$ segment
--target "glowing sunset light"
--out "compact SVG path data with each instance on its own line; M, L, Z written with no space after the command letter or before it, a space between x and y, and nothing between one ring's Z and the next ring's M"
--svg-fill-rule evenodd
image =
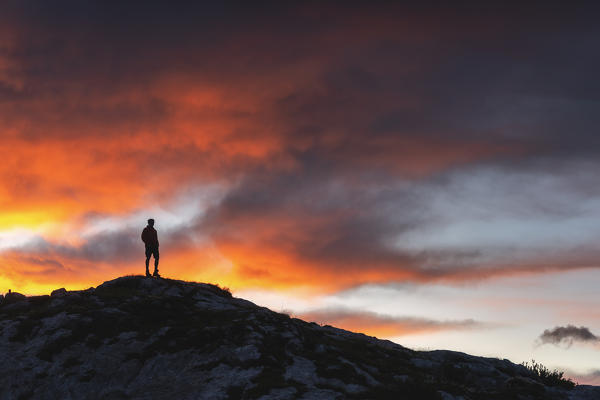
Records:
M245 4L195 3L59 2L36 1L3 5L0 11L0 290L43 295L56 288L84 289L125 274L144 274L144 245L139 238L148 218L155 218L160 244L161 275L171 278L216 283L266 306L312 320L387 338L415 347L452 349L524 361L532 358L593 381L600 351L577 342L568 350L549 343L533 346L543 330L573 324L600 335L598 282L600 223L598 71L600 58L595 49L600 33L594 13L538 6L362 4Z
M49 221L54 221L55 217L48 213L30 210L32 211L5 213L0 213L0 230L3 231L16 228L35 228L45 224Z

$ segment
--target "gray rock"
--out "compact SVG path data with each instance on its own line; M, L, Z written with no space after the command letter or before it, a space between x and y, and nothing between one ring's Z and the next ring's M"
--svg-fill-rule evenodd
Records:
M316 368L313 362L303 357L294 357L293 364L288 367L285 372L284 378L287 380L292 380L303 384L309 386L313 386L316 381Z
M41 296L26 302L23 295L12 293L0 305L0 362L3 368L0 378L0 398L67 399L226 399L243 398L268 400L289 399L404 398L407 388L418 391L412 398L419 398L419 382L426 382L424 395L438 394L442 398L456 400L473 398L554 399L588 400L600 398L600 387L579 386L571 390L546 385L524 367L505 360L477 357L450 351L416 352L394 343L328 326L323 327L279 314L234 297L214 285L132 276L115 279L84 291L57 290L47 297Z
M240 361L245 362L251 360L256 360L260 358L261 354L255 345L248 345L242 346L234 350L237 356Z
M285 387L287 388L275 389L271 390L268 394L260 397L259 400L290 400L296 398L297 389L293 387Z
M462 396L455 396L449 393L442 391L438 391L438 393L440 396L442 400L464 400L464 397Z
M67 295L67 292L65 288L59 288L61 289L57 289L51 292L51 297L63 297Z
M11 304L17 302L26 300L26 296L20 293L16 292L8 292L10 293L6 293L4 297L3 304Z

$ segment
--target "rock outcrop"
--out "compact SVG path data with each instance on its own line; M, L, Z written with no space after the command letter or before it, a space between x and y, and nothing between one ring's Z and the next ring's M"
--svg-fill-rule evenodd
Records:
M477 357L450 351L417 352L387 341L289 317L235 297L215 285L129 276L106 282L96 288L79 291L56 290L49 296L22 297L11 294L0 302L0 399L356 399L600 399L600 388L588 386L566 387L550 386L524 367L505 360Z

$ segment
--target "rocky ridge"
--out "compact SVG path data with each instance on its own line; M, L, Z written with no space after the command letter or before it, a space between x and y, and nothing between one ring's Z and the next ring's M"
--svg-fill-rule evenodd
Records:
M453 351L414 351L391 342L331 327L305 322L234 297L227 291L213 285L172 280L127 276L106 282L97 287L81 291L54 290L51 295L26 297L13 292L0 299L0 399L282 399L600 399L600 387L578 386L572 389L548 385L524 367L505 360L477 357Z

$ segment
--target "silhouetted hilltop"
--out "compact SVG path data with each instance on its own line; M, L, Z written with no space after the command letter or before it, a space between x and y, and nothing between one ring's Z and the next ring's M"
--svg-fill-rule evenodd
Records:
M22 297L14 293L0 299L0 399L363 399L600 399L600 387L581 386L571 389L549 385L524 367L505 360L477 357L450 351L418 352L388 341L295 319L235 297L215 285L129 276L106 282L96 288L79 291L56 290L49 296Z

